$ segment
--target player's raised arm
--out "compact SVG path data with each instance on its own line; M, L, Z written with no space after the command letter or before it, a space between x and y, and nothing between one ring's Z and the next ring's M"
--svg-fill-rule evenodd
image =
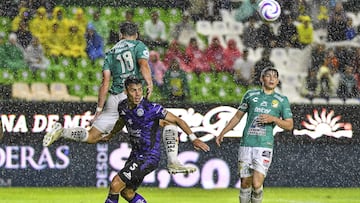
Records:
M138 60L138 62L140 66L140 70L143 77L147 85L146 88L146 98L149 99L152 93L153 89L153 84L151 74L151 70L147 60L142 58Z
M103 70L102 73L103 75L102 82L99 89L98 94L98 99L96 112L94 117L93 120L95 120L102 111L105 104L106 99L108 91L110 86L111 74L110 70Z
M192 142L195 148L196 149L200 149L206 152L210 150L210 148L207 144L203 142L199 139L197 137L191 130L189 126L188 126L186 122L177 116L176 116L170 112L168 112L165 118L165 120L175 124L181 128L189 137L189 138Z

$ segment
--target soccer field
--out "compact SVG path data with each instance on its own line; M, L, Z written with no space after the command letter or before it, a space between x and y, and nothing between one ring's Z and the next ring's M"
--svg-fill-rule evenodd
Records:
M82 203L93 203L97 202L102 203L106 199L108 189L88 188L73 188L69 187L67 188L0 188L0 203ZM360 202L360 188L274 188L266 187L264 193L264 198L263 203L353 203ZM238 189L223 189L207 190L196 188L171 188L163 189L148 187L142 187L138 192L146 198L149 203L164 203L168 202L175 203L238 203ZM119 202L127 202L121 199Z

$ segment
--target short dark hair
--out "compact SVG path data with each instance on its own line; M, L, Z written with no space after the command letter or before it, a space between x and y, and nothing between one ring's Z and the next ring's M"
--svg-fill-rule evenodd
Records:
M138 32L138 28L137 24L129 22L125 22L120 25L120 33L123 35L128 36L132 36L137 34Z
M262 77L267 73L265 72L274 71L275 72L277 77L279 77L279 75L278 70L273 67L267 67L263 69L261 73L261 77Z
M126 90L131 84L142 84L142 81L138 78L132 75L130 76L128 76L125 81L125 86Z

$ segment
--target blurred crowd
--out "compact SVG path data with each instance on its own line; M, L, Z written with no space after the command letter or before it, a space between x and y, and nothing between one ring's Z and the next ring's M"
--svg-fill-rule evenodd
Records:
M115 44L119 39L118 25L123 21L130 21L138 24L140 28L139 38L151 49L149 62L155 83L166 98L172 98L176 100L185 100L190 98L189 85L186 77L187 73L194 73L198 76L203 73L214 73L225 72L233 75L235 83L246 87L259 85L259 74L264 67L275 66L274 62L270 60L271 50L275 48L294 49L305 49L309 47L312 51L307 76L302 78L300 93L303 97L311 99L315 97L339 97L344 98L353 97L358 98L360 87L360 48L338 46L330 47L325 44L333 42L353 41L358 35L358 27L353 25L353 19L348 16L341 2L331 1L313 1L309 6L309 1L299 0L293 1L279 0L282 10L282 15L276 23L265 22L260 19L256 10L256 0L244 0L237 7L233 8L230 1L189 0L186 7L181 10L181 20L170 25L166 23L165 18L172 18L161 14L157 8L153 8L150 14L150 18L140 22L133 21L138 14L131 8L127 9L121 21L117 22L110 21L104 18L101 8L94 9L90 16L85 14L84 8L78 7L70 10L58 5L50 6L46 3L34 5L26 1L20 1L16 15L9 26L9 32L0 33L0 67L14 70L28 68L35 72L40 69L48 69L53 64L58 64L63 57L69 59L73 64L77 64L79 59L86 58L94 65L99 60L104 58L106 50ZM232 13L233 20L242 24L243 31L234 38L218 35L205 36L198 33L196 26L197 21L207 21L211 22L224 20L221 11ZM319 42L314 39L314 33L322 29L327 36ZM255 61L251 56L251 50L262 49L262 57Z

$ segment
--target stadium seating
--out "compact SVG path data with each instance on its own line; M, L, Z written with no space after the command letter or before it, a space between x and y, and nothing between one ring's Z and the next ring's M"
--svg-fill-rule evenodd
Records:
M83 84L76 81L72 82L65 83L67 84L70 95L78 96L78 97L82 98L86 96L87 96L86 87L87 86Z
M31 95L32 101L51 101L52 99L49 89L48 84L40 82L34 82L30 84Z
M14 82L12 85L12 98L22 100L31 101L32 99L31 91L28 83L22 82Z
M212 31L212 26L210 21L202 20L196 22L196 32L201 35L209 36L210 35L216 34L216 33L213 29Z
M4 69L0 68L0 83L3 84L12 84L14 80L15 72L12 70L8 69Z
M80 97L70 95L67 88L66 84L58 82L56 82L50 84L50 90L51 100L54 101L80 101Z
M54 81L54 71L52 70L46 69L48 70L37 70L34 75L34 81L40 82L49 83Z
M14 77L15 75L15 81L30 83L34 82L34 76L33 72L29 69L23 69L16 71Z
M97 61L93 65L88 58L80 59L75 62L71 59L66 57L60 57L57 63L54 58L49 57L51 62L49 69L33 72L29 70L21 70L15 71L0 68L0 84L14 84L13 87L18 93L18 86L27 85L29 90L21 97L17 93L13 94L13 98L33 100L33 97L29 96L32 92L29 85L39 82L48 86L48 91L52 89L52 83L59 82L64 83L60 86L57 85L55 89L64 90L63 84L66 86L69 95L75 96L78 100L96 102L97 100L97 91L102 79L101 67L104 60ZM192 102L238 102L247 89L234 83L232 79L232 75L225 73L213 74L215 73L202 73L198 76L192 73L188 73L188 79ZM300 97L297 90L299 83L298 75L304 76L309 65L310 52L310 48L302 50L292 48L288 49L278 48L273 48L271 54L270 59L274 62L280 73L282 84L282 91L293 103L310 103L310 100ZM241 38L246 23L238 22L234 20L234 11L230 11L222 8L220 12L223 20L214 22L203 20L195 23L198 39L205 39L204 41L211 41L212 36L218 36L222 45L226 47L226 42L232 38L236 41L241 51L244 47ZM151 12L155 10L159 11L161 20L165 22L168 32L177 22L181 22L182 12L176 8L158 8L134 7L134 20L139 23L141 29L143 29L143 23L150 18ZM118 22L125 20L125 11L133 8L127 7L116 7L106 6L100 8L102 16L105 20ZM332 99L327 100L319 99L315 99L311 103L342 104L360 104L359 99L350 99L343 101ZM315 42L326 42L327 31L323 29L314 29L314 36ZM11 22L11 18L0 16L0 32L8 32ZM254 61L258 61L261 57L263 48L249 49L249 58ZM99 8L91 6L83 7L86 17L91 21L92 15ZM357 13L347 12L347 16L352 17L354 26L360 25L360 17ZM161 101L163 97L159 89L154 89L152 100ZM77 6L67 6L67 17L72 17ZM270 24L276 33L279 27L279 23ZM45 93L40 97L34 99L47 100ZM50 100L57 98L50 96Z

